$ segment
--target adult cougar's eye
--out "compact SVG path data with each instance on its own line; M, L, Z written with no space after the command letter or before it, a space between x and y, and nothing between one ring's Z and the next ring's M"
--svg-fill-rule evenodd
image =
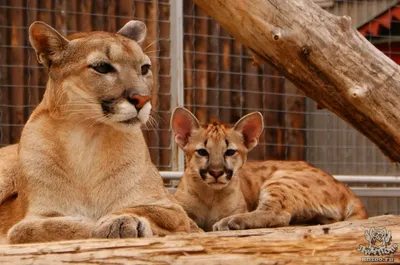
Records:
M225 156L233 156L236 152L236 150L232 149L228 149L227 151L226 149Z
M197 149L196 152L201 156L208 156L208 153L206 149L202 148L203 149Z
M103 63L103 62L101 63L88 66L93 69L97 72L102 74L111 73L109 72L114 72L115 70L113 66L107 63Z
M141 66L141 73L142 75L146 75L148 72L151 66L150 64L145 64Z

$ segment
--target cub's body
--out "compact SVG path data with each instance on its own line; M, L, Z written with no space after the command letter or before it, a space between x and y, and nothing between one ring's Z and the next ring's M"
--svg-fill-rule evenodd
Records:
M176 109L172 118L172 122L177 142L185 152L186 162L187 167L176 192L174 196L193 220L206 231L215 230L244 229L280 226L285 226L291 224L323 224L352 219L362 219L367 217L364 207L359 199L344 185L325 172L302 161L258 161L246 162L248 152L257 144L257 140L262 131L262 114L250 114L241 119L233 128L220 123L213 123L200 127L197 120L189 111L182 109Z

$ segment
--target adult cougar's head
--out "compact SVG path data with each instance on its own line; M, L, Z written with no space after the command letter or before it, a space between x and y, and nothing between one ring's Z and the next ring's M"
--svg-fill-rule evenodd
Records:
M116 33L98 31L86 33L76 33L66 38L50 26L42 22L34 22L29 29L29 39L36 52L38 61L48 70L49 80L45 96L50 108L64 117L74 118L83 123L87 122L91 124L100 123L106 123L121 129L125 129L131 126L146 123L149 119L151 108L150 100L153 83L152 73L150 69L151 62L140 46L146 35L146 27L143 22L131 20Z
M202 181L216 189L220 189L226 186L235 175L236 171L241 168L247 157L247 153L258 144L258 140L263 130L263 118L260 112L255 112L248 114L239 120L233 127L217 122L211 123L204 126L200 126L198 121L194 115L188 110L179 107L175 109L172 115L171 123L175 136L175 141L185 153L186 165L193 173L193 177L202 179Z

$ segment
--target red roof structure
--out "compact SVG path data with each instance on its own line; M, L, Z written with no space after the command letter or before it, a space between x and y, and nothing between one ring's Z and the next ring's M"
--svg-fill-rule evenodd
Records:
M383 27L389 29L391 28L392 21L395 19L400 20L400 6L395 5L373 19L373 20L365 24L358 29L360 33L361 33L365 36L369 35L378 36L379 34L380 27Z
M364 24L358 28L359 32L369 39L374 46L380 50L386 55L398 64L400 65L400 6L395 5L389 8L384 12L376 16L370 21Z

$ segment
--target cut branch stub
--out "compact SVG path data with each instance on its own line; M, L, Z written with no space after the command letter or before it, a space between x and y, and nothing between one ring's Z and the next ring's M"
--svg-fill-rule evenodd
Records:
M265 61L278 69L310 98L333 112L346 121L376 144L386 156L393 161L400 162L400 67L394 62L377 49L356 30L352 27L350 18L346 16L338 17L326 12L310 0L287 1L275 0L264 1L260 0L235 1L215 0L194 0L194 2L219 23L233 36L239 40L255 54L255 58Z

